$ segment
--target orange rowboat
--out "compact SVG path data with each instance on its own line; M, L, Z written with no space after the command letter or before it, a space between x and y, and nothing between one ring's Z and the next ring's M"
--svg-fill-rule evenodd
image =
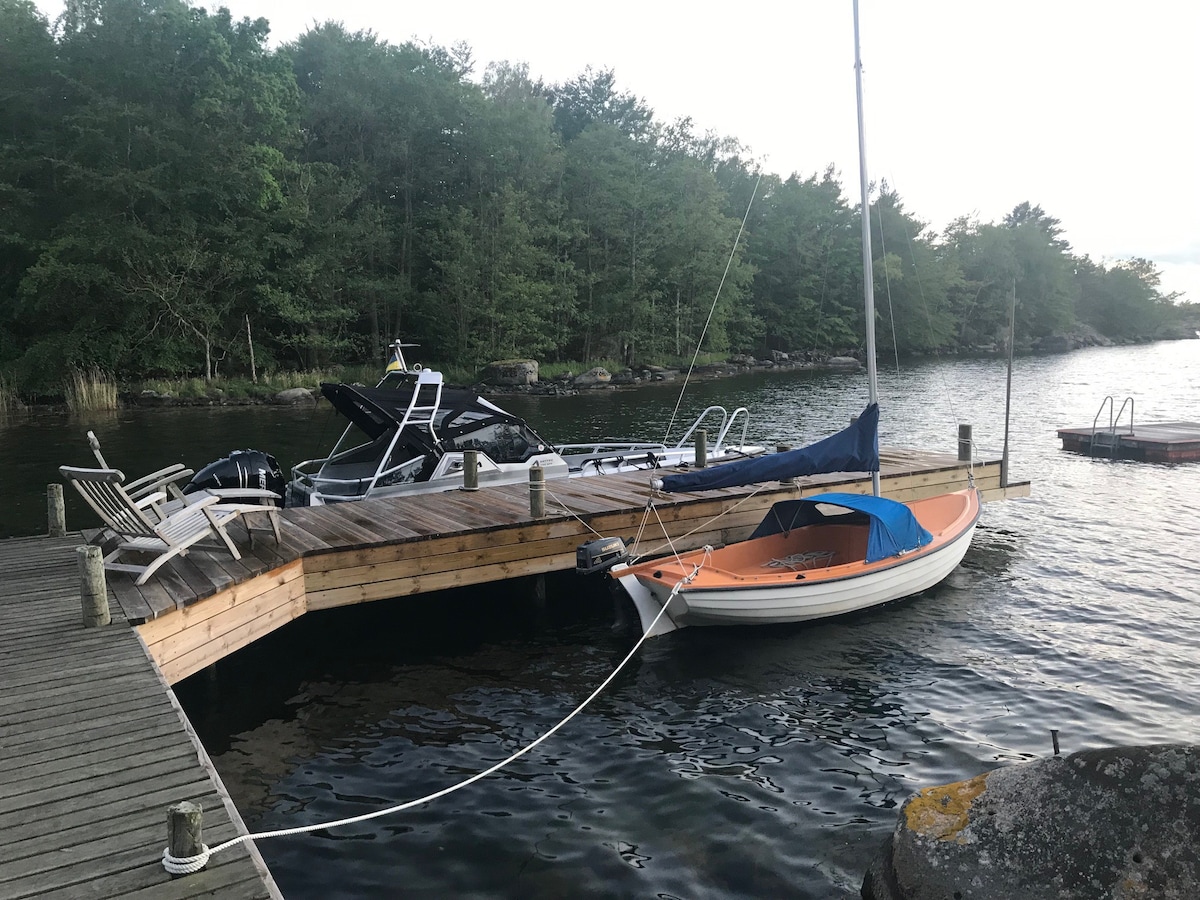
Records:
M877 606L924 591L942 581L963 560L980 513L979 492L971 488L907 504L869 495L827 494L776 503L751 538L719 549L708 547L675 557L612 567L611 572L634 600L644 630L656 635L690 625L790 623L839 615Z

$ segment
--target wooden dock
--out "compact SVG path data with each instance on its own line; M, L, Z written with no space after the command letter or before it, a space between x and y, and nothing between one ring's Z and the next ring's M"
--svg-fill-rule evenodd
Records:
M8 900L37 897L181 898L215 896L237 900L280 896L256 849L244 843L214 858L204 872L173 881L159 862L166 839L166 808L187 799L203 806L206 844L212 845L246 831L169 687L149 659L139 636L115 610L111 626L83 628L74 548L83 542L78 534L63 538L28 538L0 541L0 780L0 895Z
M531 517L528 486L518 485L282 510L282 542L259 541L240 561L197 551L169 564L140 589L126 576L110 576L109 589L139 632L166 679L173 684L201 670L307 612L574 568L578 545L596 536L633 535L642 523L649 497L648 472L547 482L547 515ZM801 479L799 484L743 487L659 497L640 549L644 556L669 532L676 548L687 549L742 539L756 526L767 508L777 500L831 490L871 491L868 476L839 474ZM884 494L906 501L957 489L967 484L967 467L952 456L906 451L883 453L881 479ZM998 461L975 466L975 480L986 499L1028 495L1029 483L1001 489Z
M13 899L43 896L149 898L252 898L280 896L256 848L247 841L215 856L203 872L172 880L160 866L168 805L189 799L203 805L209 847L246 831L170 687L309 611L574 568L577 545L599 534L631 536L643 521L649 496L648 472L547 482L546 516L532 517L527 485L281 510L282 541L259 540L238 559L197 549L166 564L141 588L126 574L108 573L113 624L93 629L82 626L76 536L0 540L0 631L4 636L0 684L0 896ZM644 554L668 532L681 550L744 538L774 501L833 489L870 492L870 477L840 475L658 498L641 547ZM883 492L902 501L958 489L967 483L967 467L952 456L908 451L883 452ZM1029 495L1029 483L1001 487L999 461L975 466L974 477L985 500Z
M1062 442L1062 449L1100 457L1120 458L1151 462L1183 462L1200 460L1200 423L1188 422L1141 423L1135 427L1118 425L1115 429L1083 427L1059 429L1057 433Z

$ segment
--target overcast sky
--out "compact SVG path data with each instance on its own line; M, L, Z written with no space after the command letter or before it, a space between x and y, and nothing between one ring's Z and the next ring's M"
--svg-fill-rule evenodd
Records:
M962 214L994 222L1022 201L1037 204L1059 221L1075 251L1106 263L1138 255L1156 262L1163 274L1163 288L1200 299L1200 1L1182 0L860 0L867 152L871 180L887 179L911 211L939 229ZM351 30L370 30L393 43L414 39L445 46L464 40L473 49L478 77L491 61L526 62L533 76L556 82L572 78L588 66L614 69L619 89L643 98L663 122L689 115L699 130L737 137L773 173L811 175L835 165L850 196L858 200L851 0L745 0L727 5L659 0L609 0L603 3L532 0L426 0L420 3L361 0L235 0L201 3L197 6L227 6L235 16L268 18L274 44L292 40L314 23L335 18ZM51 18L63 8L62 0L37 0Z

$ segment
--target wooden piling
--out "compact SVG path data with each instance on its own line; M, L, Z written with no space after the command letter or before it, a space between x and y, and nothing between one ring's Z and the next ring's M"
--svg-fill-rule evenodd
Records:
M203 851L202 833L203 823L203 811L200 805L190 801L183 801L168 808L167 814L168 841L167 846L170 856L179 859L184 859L199 856ZM187 877L173 874L172 878Z
M695 447L695 467L702 468L706 467L707 461L707 433L705 429L701 429L696 432Z
M530 469L529 487L530 495L530 515L534 518L543 518L545 514L545 471L539 466L535 466Z
M83 545L76 548L80 582L80 591L83 626L90 628L110 625L111 621L106 580L103 565L101 548L93 545Z
M468 449L463 451L463 474L464 490L473 491L478 490L478 451L473 449Z
M958 427L958 453L957 457L959 461L970 461L972 458L972 424L960 424Z
M65 505L62 483L49 483L47 489L48 537L62 537L66 535L65 514Z

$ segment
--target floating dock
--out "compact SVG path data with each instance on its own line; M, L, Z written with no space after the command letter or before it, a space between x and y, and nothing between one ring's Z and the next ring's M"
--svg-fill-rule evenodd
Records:
M166 840L166 807L183 800L196 801L205 811L204 840L211 847L246 830L170 687L309 611L415 595L446 588L574 569L577 546L597 534L632 535L643 521L649 496L648 473L548 481L544 516L531 515L529 487L520 485L282 510L280 544L233 532L243 549L243 559L197 550L167 563L141 588L123 573L107 573L112 625L85 629L82 623L76 548L82 536L0 540L0 633L5 634L0 684L0 896L16 899L47 895L136 898L279 897L278 890L251 841L218 855L199 873L172 880L159 863ZM784 483L657 497L641 546L644 553L669 531L676 548L687 549L745 538L773 502L833 489L869 493L869 476L833 474ZM902 501L958 489L967 484L968 466L949 455L894 450L881 452L883 493ZM985 501L1029 495L1029 483L1001 486L999 461L975 465L974 478Z
M1119 458L1150 462L1174 463L1200 460L1200 422L1163 422L1124 426L1097 428L1086 427L1059 429L1057 433L1062 442L1062 449L1099 457Z

